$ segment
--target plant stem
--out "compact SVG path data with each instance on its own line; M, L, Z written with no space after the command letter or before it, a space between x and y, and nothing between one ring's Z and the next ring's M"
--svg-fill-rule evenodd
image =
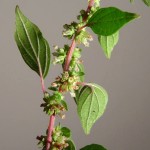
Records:
M52 134L54 126L55 120L55 115L51 115L50 118L48 129L47 140L46 146L46 150L50 150L50 146L51 146L50 144L52 140ZM70 48L67 54L65 63L64 67L64 71L68 71L69 69L70 62L76 45L75 39L75 35L74 37L71 44ZM86 13L87 11L87 17L88 15L89 11L90 13L91 8L94 4L94 0L90 0L88 7ZM44 80L42 76L41 77L42 90L44 94L46 91L45 92ZM84 26L80 29L78 29L78 32L84 28L86 26ZM87 18L84 20L86 21Z
M40 75L41 84L43 95L46 91L45 88L44 81L43 77Z
M51 115L50 117L48 129L47 139L46 146L46 150L50 150L50 146L52 146L50 144L52 140L52 132L54 127L55 119L55 115ZM40 77L42 89L43 94L46 92L44 83L44 79L43 78L41 68L40 71Z
M89 13L91 9L91 8L94 4L95 0L90 0L89 3L88 7L86 12Z
M64 71L68 71L69 69L70 62L75 48L76 44L75 40L76 36L76 34L73 39L69 50L67 54L64 67ZM88 13L90 12L91 8L94 4L95 1L94 0L90 0L88 6L87 10L86 11L86 15L84 19L83 18L83 22L87 22L86 21L88 17ZM86 28L86 25L78 29L77 33L81 31L85 26Z
M52 135L51 137L52 134L55 121L55 115L51 115L50 118L48 129L47 140L46 146L46 150L50 150L50 144L52 140Z
M65 63L64 67L64 71L68 71L69 69L70 62L74 51L74 49L76 45L75 40L75 36L72 42L69 50L67 54Z

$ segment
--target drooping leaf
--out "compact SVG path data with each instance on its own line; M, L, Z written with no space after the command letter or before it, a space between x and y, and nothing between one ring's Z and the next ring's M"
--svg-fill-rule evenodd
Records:
M25 16L23 14L17 5L16 10L16 27L15 38L17 45L24 60L29 67L40 75L44 77L45 78L48 72L50 63L50 50L48 42L44 38L41 32L38 27L34 24Z
M103 36L99 35L98 38L100 44L103 50L106 57L110 59L112 51L113 51L114 46L118 43L119 37L119 33L117 30L117 32L111 35L107 36Z
M64 149L66 150L76 150L76 148L73 142L74 141L69 140L66 142L70 145L66 148Z
M92 145L88 145L80 149L81 150L108 150L103 147L103 146L96 144L90 144Z
M102 8L96 11L89 20L87 24L87 26L88 26L92 29L95 34L106 36L111 35L118 31L119 29L132 20L140 16L137 16L139 15L133 13L127 12L125 12L117 8L113 7L109 7L105 8Z
M63 136L68 137L68 139L71 135L71 132L69 128L65 127L62 127L61 130L63 134Z
M150 0L141 0L148 6L150 6Z
M85 133L88 134L90 133L91 128L96 121L102 116L105 110L107 104L108 98L107 91L106 93L105 89L100 86L96 84L90 83L82 88L78 97L77 108L78 114L83 128Z

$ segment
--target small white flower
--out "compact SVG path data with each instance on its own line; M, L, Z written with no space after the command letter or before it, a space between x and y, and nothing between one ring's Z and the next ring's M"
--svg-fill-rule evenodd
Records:
M76 96L74 91L71 91L70 93L71 97L75 97Z

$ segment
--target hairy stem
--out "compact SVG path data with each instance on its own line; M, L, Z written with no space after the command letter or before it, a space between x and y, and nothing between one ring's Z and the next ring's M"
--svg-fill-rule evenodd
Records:
M75 48L76 44L75 40L76 34L73 39L69 50L67 54L64 67L64 71L68 71L69 69L70 62ZM88 17L88 13L90 12L91 8L94 4L95 1L94 0L90 0L88 6L87 10L86 11L86 15L84 19L83 18L84 23L86 21ZM78 29L77 33L81 31L85 26L86 28L86 25Z

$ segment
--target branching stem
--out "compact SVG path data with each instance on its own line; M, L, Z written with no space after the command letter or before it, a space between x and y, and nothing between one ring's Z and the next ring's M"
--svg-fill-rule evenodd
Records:
M76 34L73 39L69 50L67 54L64 67L64 71L68 71L69 69L70 62L75 48L76 44L75 40L76 36ZM86 15L84 19L83 18L84 22L86 21L88 17L88 13L89 13L91 9L94 4L95 1L94 0L90 0L88 6L87 10L86 11ZM77 33L81 31L85 26L86 28L86 25L78 29Z
M55 115L51 115L50 117L48 129L47 137L46 150L50 150L50 146L52 146L50 144L52 140L52 134L54 126L55 120ZM40 77L42 90L43 94L46 92L45 88L44 81L41 69L40 70Z
M46 150L50 150L51 144L50 146L52 139L52 134L54 126L55 120L55 115L51 115L50 118L48 129L47 140L46 146ZM74 37L71 44L70 48L67 54L65 63L64 67L64 71L68 71L69 69L70 62L76 45L75 39L75 35ZM89 11L90 13L91 8L94 4L94 0L90 0L88 7L86 13L87 11L87 17L88 15ZM42 76L41 77L42 90L44 94L46 91L45 92L44 80ZM81 31L85 26L86 28L86 25L82 27L78 30L78 32ZM85 22L87 18L84 20Z

